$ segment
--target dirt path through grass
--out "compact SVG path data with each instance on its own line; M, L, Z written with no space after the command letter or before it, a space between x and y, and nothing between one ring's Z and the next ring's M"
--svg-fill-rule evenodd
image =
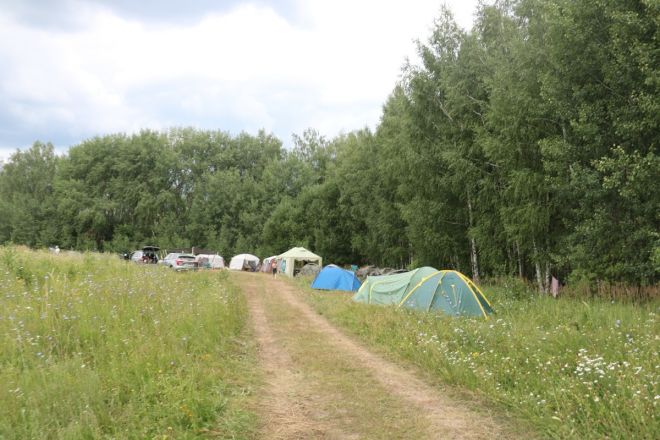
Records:
M245 292L259 349L259 357L266 380L266 388L258 393L258 412L261 418L260 437L266 439L345 439L380 438L397 439L479 439L512 438L496 421L480 412L473 411L467 404L449 399L411 373L371 352L344 334L315 312L301 298L301 292L286 282L263 274L233 273L233 278Z

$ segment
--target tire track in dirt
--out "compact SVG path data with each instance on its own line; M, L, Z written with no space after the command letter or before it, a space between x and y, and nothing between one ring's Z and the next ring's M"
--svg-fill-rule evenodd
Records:
M263 303L259 296L263 293L258 279L242 279L241 286L245 294L259 350L259 355L266 382L265 394L260 402L262 421L260 431L260 438L277 440L302 439L354 439L354 436L342 434L314 416L319 410L315 408L314 397L309 393L308 386L304 383L309 382L296 367L295 363L277 339L267 318Z
M275 281L278 285L278 293L291 305L295 307L318 329L332 337L330 342L342 352L356 359L364 367L370 370L373 377L380 381L387 390L420 409L429 419L433 438L452 439L485 439L510 438L492 417L487 417L472 410L439 394L437 390L420 380L411 373L373 353L351 339L332 325L294 294L294 287L282 281Z
M303 384L308 379L296 371L296 365L288 355L285 348L278 345L268 322L260 294L266 293L298 311L301 320L305 320L308 326L323 334L328 348L360 369L381 385L386 392L397 397L405 406L411 406L428 421L428 438L439 439L484 439L513 438L491 416L471 410L466 403L453 400L441 395L438 390L425 383L413 374L373 353L338 330L300 298L296 288L285 281L255 274L239 274L240 284L246 295L259 347L262 364L268 378L266 398L261 404L265 414L263 438L272 439L323 438L362 438L353 434L342 433L341 426L330 426L327 421L314 420L313 414L318 410L313 397L304 392L310 388Z

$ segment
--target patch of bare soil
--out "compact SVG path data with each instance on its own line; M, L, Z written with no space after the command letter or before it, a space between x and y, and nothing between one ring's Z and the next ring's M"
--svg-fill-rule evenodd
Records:
M260 351L260 359L267 381L264 397L259 403L263 426L261 432L262 438L273 439L335 438L342 439L363 438L355 434L343 431L340 418L319 417L323 408L333 404L322 399L332 399L332 395L322 396L313 394L314 385L308 382L324 378L312 379L302 374L282 343L275 336L274 322L268 322L263 295L269 295L269 301L282 301L288 306L296 309L300 325L312 328L322 334L328 350L333 350L334 356L355 366L379 383L389 397L395 396L403 406L415 408L415 413L425 419L428 433L425 437L436 439L480 439L511 438L497 421L481 412L474 411L464 402L458 402L440 394L438 390L422 381L412 373L373 353L344 334L317 313L299 297L294 287L284 281L259 274L237 274L238 281L246 295L255 333Z

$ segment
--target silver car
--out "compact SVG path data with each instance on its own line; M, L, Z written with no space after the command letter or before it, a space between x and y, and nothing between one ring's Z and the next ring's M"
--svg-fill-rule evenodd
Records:
M198 262L193 254L175 253L170 253L163 259L158 263L171 268L172 268L178 271L183 270L196 270L198 267Z

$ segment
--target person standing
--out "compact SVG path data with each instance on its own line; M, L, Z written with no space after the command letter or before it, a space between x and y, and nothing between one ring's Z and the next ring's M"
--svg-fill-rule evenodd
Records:
M276 277L277 269L277 263L276 259L272 259L271 264L271 268L273 276L274 279Z

